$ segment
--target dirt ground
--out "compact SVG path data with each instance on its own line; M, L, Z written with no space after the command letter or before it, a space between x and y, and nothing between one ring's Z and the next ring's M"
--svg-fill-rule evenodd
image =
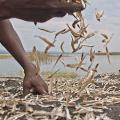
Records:
M13 120L11 119L18 120L71 120L80 120L78 116L80 116L82 120L120 120L120 88L119 90L120 82L120 75L112 73L110 74L106 74L98 75L95 77L95 81L94 85L97 86L94 91L93 93L90 86L89 88L90 94L88 95L84 93L82 94L81 98L76 97L76 95L74 91L69 94L73 94L67 98L66 90L63 85L66 84L64 78L59 78L58 86L58 90L54 87L51 95L40 96L31 94L25 97L22 96L22 78L18 77L0 77L0 120ZM78 80L67 80L68 84L71 82L71 84L67 86L72 85L74 90L74 82L76 85ZM49 88L50 86L50 80L46 80L48 81ZM107 117L102 118L97 116L103 116L102 115ZM52 78L53 82L56 78ZM100 95L100 90L103 91ZM89 109L91 110L86 110L85 108ZM90 119L90 118L94 118L95 119ZM93 98L94 95L94 100ZM96 119L99 118L101 119Z

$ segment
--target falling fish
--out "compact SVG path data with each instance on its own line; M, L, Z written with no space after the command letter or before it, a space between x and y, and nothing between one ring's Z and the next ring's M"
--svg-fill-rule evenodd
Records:
M108 37L108 35L102 33L101 35L105 38L101 41L106 44L105 45L105 47L104 45L106 53L108 60L109 64L111 64L110 58L110 54L107 46L111 39L112 39L112 35L111 37Z
M66 28L61 30L55 34L55 38L54 39L56 39L56 37L60 34L61 34L66 31Z
M80 35L80 34L76 32L67 24L68 27L71 33L74 37L79 37Z
M104 33L100 34L105 38L101 41L106 44L105 45L105 46L109 43L113 36L112 34L111 37L107 37L109 36L106 34L102 34Z
M62 52L64 53L63 44L64 46L64 41L63 41L60 46Z
M95 59L95 49L94 52L92 48L91 47L89 55L90 57L90 62L91 62L89 66L88 65L88 69L89 71L92 66Z
M79 39L80 41L81 36L79 37L74 37L74 41L73 39L74 44L78 44Z
M52 31L42 28L39 27L38 29L49 33L54 33L56 31Z
M57 59L53 67L54 68L58 62L63 56L64 55L60 54Z
M100 23L102 16L103 18L104 12L105 11L99 12L97 10L97 9L95 10L95 14L97 21L99 21Z
M96 32L92 33L90 33L81 41L83 42L88 39L94 36L95 36L95 34Z
M48 50L52 47L48 45L45 49L44 52L46 55L48 52Z
M80 67L81 70L88 73L88 70L82 67Z
M72 36L71 35L72 41L71 42L71 46L73 51L76 51L74 44L74 41Z
M96 66L94 67L94 69L90 70L90 72L88 73L87 77L84 79L84 81L80 81L80 84L79 84L80 86L79 86L79 93L81 93L84 90L86 86L92 82L92 79L93 79L96 72L99 64L96 64ZM81 83L82 83L82 84ZM82 85L82 86L81 86Z
M79 64L80 63L75 63L77 64L67 64L64 66L71 68L77 68ZM84 63L80 64L83 65L83 64Z
M93 51L92 47L90 50L90 62L92 63L94 61L95 57L95 51Z
M40 68L39 65L40 63L37 51L35 46L34 45L32 52L33 61L34 61L36 66L37 74L40 72Z
M74 53L80 50L83 46L80 45L82 44L78 44L77 47L75 47L76 41L74 41L72 36L70 37L72 38L71 45L73 51L71 52Z
M110 58L110 54L108 49L106 45L106 53L108 60L109 64L111 64Z
M47 77L49 79L53 77L54 75L60 71L60 69L57 70L51 74L51 75Z
M100 34L106 39L110 39L109 38L107 34L102 34L104 33Z
M45 48L44 53L47 54L49 49L53 47L54 46L49 45ZM55 44L56 40L55 41L54 39L53 44Z
M83 52L81 55L80 61L77 67L76 68L77 71L81 66L83 63L83 62L86 57L86 55L85 57Z
M75 28L76 24L81 21L79 20L75 20L72 25L73 28Z
M34 36L40 38L42 40L47 44L53 47L55 47L55 45L46 38L39 36Z

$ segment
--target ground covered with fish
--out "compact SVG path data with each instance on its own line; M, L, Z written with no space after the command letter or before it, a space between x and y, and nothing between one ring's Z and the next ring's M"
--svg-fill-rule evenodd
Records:
M0 80L0 120L113 120L120 120L120 86L120 75L116 74L100 74L102 75L97 75L89 84L85 85L86 83L84 79L76 78L77 79L71 78L68 79L64 78L56 78L54 77L46 80L49 86L49 95L33 95L32 93L24 97L22 95L22 78L16 77L1 77ZM84 87L84 89L80 89Z

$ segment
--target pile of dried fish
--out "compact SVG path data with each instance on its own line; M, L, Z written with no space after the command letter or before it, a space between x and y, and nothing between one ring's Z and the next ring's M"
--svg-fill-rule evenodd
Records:
M88 45L87 42L90 38L94 37L97 33L93 32L88 33L88 25L86 25L83 15L81 11L80 11L73 14L75 20L72 25L67 24L66 27L58 32L47 30L48 29L39 28L39 30L53 34L55 33L55 36L53 42L47 38L42 36L37 35L36 37L40 39L47 44L44 53L48 55L49 49L55 46L55 42L57 41L57 37L61 34L62 35L69 33L71 34L71 43L72 53L81 52L80 50L85 47L90 48L89 55L90 60L90 64L88 68L84 68L83 63L87 56L82 53L78 63L72 64L65 64L61 59L64 53L64 41L61 42L60 48L62 52L58 57L53 67L54 69L57 64L60 60L63 63L64 67L69 67L78 70L80 69L88 73L86 75L83 79L68 79L62 78L60 79L54 78L54 74L60 71L58 70L56 71L46 78L49 88L49 94L40 96L41 95L34 95L31 93L26 96L22 96L22 79L18 78L14 79L9 77L5 79L3 78L0 79L0 120L112 120L108 116L110 115L104 111L109 111L109 105L120 104L120 88L119 90L120 80L118 79L111 79L109 75L105 75L94 78L97 71L98 64L93 68L93 64L95 60L95 56L94 45ZM38 73L41 72L39 66L40 62L39 58L38 53L35 46L33 47L32 55L33 61L37 67ZM112 38L105 34L100 34L105 38L102 41L104 44L109 63L110 63L109 51L107 46L111 39ZM96 19L100 22L101 17L103 16L104 12L100 13L96 11ZM82 2L86 7L87 1L85 0L72 0L72 2L76 2L80 4ZM71 3L71 0L66 1Z
M54 78L49 78L48 77L47 82L49 86L49 95L36 95L30 94L24 97L22 95L22 79L20 78L1 78L0 81L0 118L2 120L113 120L108 117L108 116L113 117L115 113L114 112L116 111L112 111L113 113L108 115L108 111L111 111L110 105L120 104L120 75L110 74L97 75L94 79L94 76L97 66L92 70L91 70L86 79L71 79L59 78L57 79L53 77ZM117 117L119 118L119 114Z

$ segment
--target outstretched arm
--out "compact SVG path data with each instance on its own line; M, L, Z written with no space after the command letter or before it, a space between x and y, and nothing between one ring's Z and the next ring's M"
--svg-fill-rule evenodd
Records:
M83 4L78 4L74 2L70 3L67 3L66 0L0 0L0 41L2 44L14 57L23 68L24 69L25 75L23 83L23 90L25 94L29 93L30 89L33 88L39 93L42 94L48 91L47 85L46 84L38 74L36 74L37 72L35 67L26 55L20 40L13 28L9 20L4 20L6 19L13 18L17 18L22 19L27 21L40 22L44 22L54 17L62 17L67 13L71 14L72 13L74 12L83 10L85 8L81 5ZM72 0L74 1L76 0Z
M72 0L73 2L68 3L67 0L0 0L0 20L12 18L17 18L22 19L27 21L44 22L54 17L62 17L67 13L71 14L72 13L74 12L83 10L85 6L80 1L82 0ZM81 3L76 3L75 1L79 1Z
M38 93L42 94L48 91L46 83L45 83L37 73L35 66L34 66L28 57L27 57L22 45L22 44L18 36L14 30L9 20L3 20L5 21L0 21L0 41L1 43L13 56L23 68L25 73L25 77L23 83L23 87L25 95L26 94L30 92L28 91L32 88L38 92Z

